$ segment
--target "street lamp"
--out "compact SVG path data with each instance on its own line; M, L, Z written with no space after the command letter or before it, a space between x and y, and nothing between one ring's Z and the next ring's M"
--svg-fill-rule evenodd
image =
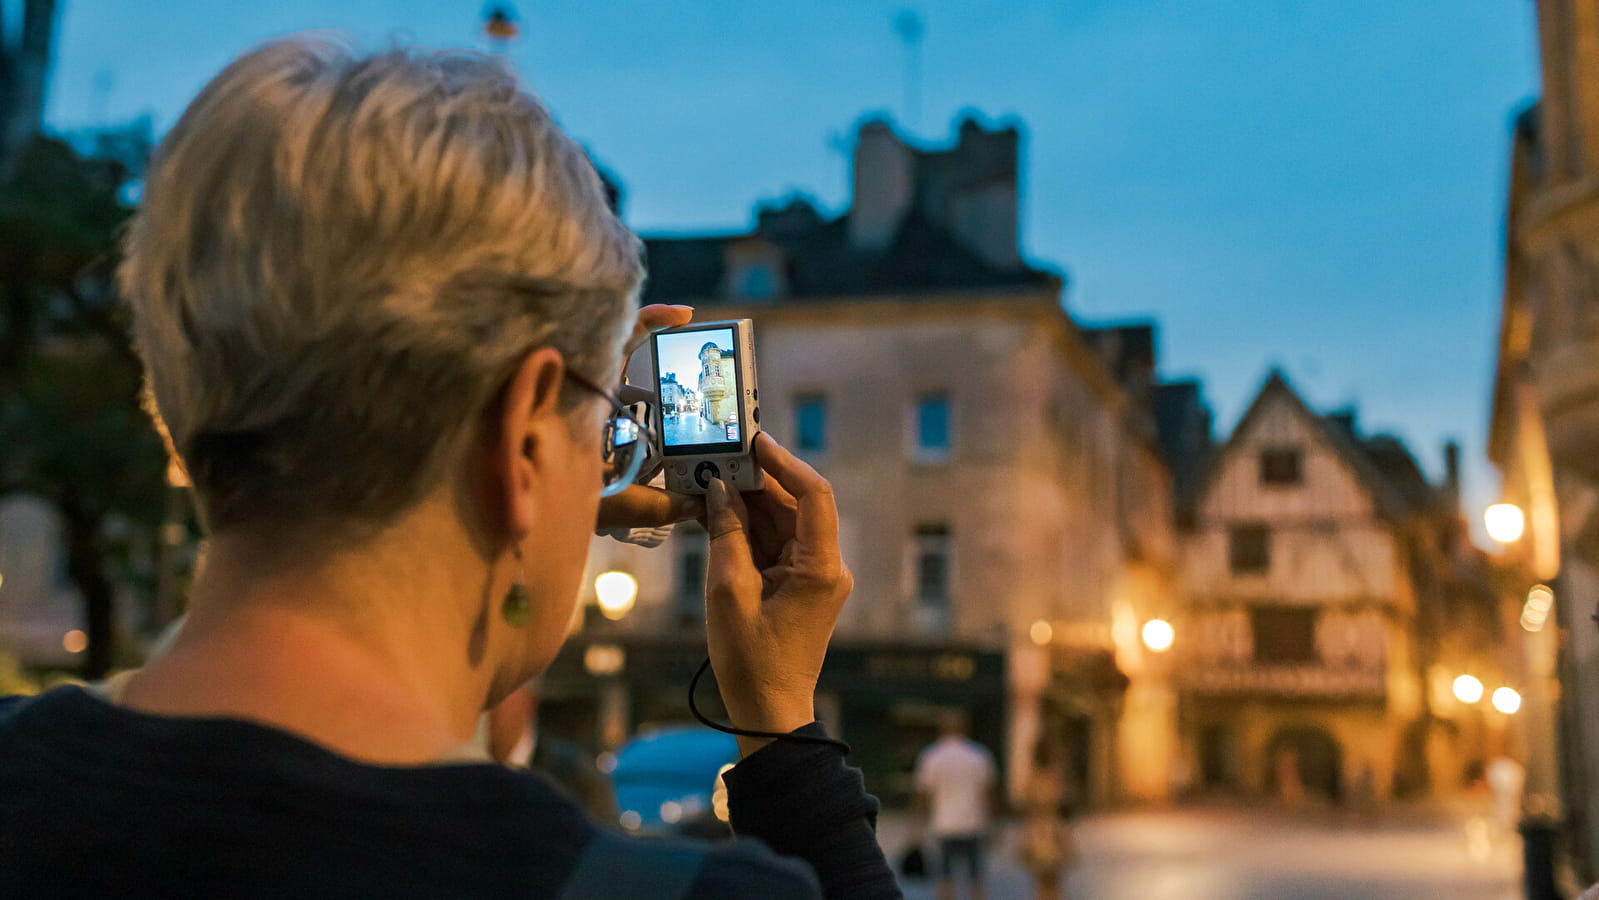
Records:
M621 620L633 608L638 590L638 584L635 578L626 572L612 570L602 573L595 579L595 590L599 608L604 617L613 621Z
M1484 687L1481 681L1474 676L1462 674L1453 681L1453 692L1456 698L1464 703L1473 704L1481 700L1484 693Z
M1511 715L1519 711L1522 701L1519 693L1508 686L1503 686L1496 689L1492 696L1492 703L1495 709L1504 714Z
M1487 532L1492 539L1501 544L1513 543L1521 538L1525 529L1525 516L1520 507L1509 503L1499 503L1488 506L1484 513L1484 521Z
M1545 625L1553 605L1554 599L1553 591L1545 585L1539 584L1530 589L1522 611L1520 623L1524 630L1533 633L1540 631Z
M1142 639L1145 645L1153 652L1160 653L1167 651L1172 645L1174 641L1174 630L1171 624L1161 619L1152 619L1144 624L1142 631Z
M1053 638L1053 627L1049 621L1040 619L1034 622L1030 628L1029 635L1034 644L1041 646L1049 644Z
M620 646L604 644L596 644L588 647L584 655L584 667L591 675L598 676L614 675L622 671L625 665L625 650Z

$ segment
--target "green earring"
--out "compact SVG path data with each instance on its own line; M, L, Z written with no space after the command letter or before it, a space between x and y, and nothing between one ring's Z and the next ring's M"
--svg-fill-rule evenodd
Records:
M524 582L525 574L522 568L522 561L520 549L513 546L513 552L517 560L517 573L502 602L501 613L503 620L510 625L517 628L523 627L528 623L531 613L531 600Z
M504 599L501 610L502 618L513 627L520 628L525 626L529 621L531 610L530 599L526 588L519 580L512 583Z

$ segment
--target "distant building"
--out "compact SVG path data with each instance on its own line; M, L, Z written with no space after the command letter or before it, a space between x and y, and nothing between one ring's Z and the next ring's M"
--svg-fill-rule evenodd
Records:
M1282 375L1274 371L1195 487L1192 521L1182 540L1181 582L1185 601L1176 660L1184 754L1196 790L1275 796L1290 801L1318 795L1327 800L1347 800L1353 784L1369 785L1375 799L1449 791L1460 784L1470 759L1480 759L1493 740L1474 709L1464 709L1452 694L1453 678L1469 673L1491 687L1504 683L1500 627L1480 556L1468 546L1455 504L1457 461L1449 451L1449 476L1440 488L1429 484L1406 448L1395 437L1361 435L1351 411L1319 416L1307 407Z
M1517 614L1530 602L1529 589L1542 584L1552 589L1553 608L1531 628L1511 626L1511 633L1525 640L1526 705L1522 715L1528 739L1526 822L1563 831L1563 846L1584 885L1599 878L1599 629L1592 618L1599 603L1599 44L1594 40L1599 0L1537 3L1543 97L1515 120L1506 224L1503 309L1488 451L1503 476L1503 499L1525 510L1526 533L1502 554L1510 583L1504 600Z
M0 499L0 649L28 666L70 668L78 662L63 643L68 631L84 628L81 596L66 574L64 543L55 509L44 501L25 495L15 495Z
M750 316L756 323L762 426L828 474L839 497L843 550L857 580L822 677L817 708L851 743L875 790L896 801L907 796L914 755L934 734L939 708L969 710L975 736L994 749L1015 789L1030 768L1034 741L1045 735L1066 745L1088 802L1164 798L1175 742L1175 700L1167 673L1138 642L1142 622L1174 614L1172 485L1151 405L1155 361L1153 326L1133 326L1113 353L1109 333L1080 328L1061 307L1061 276L1026 264L1017 245L1017 130L962 122L952 148L924 149L909 145L884 121L863 124L855 151L853 206L831 219L800 198L761 212L749 233L649 238L645 302L692 303L700 320ZM588 646L610 642L627 650L626 699L608 701L628 711L630 727L682 714L682 685L700 659L705 538L696 527L683 527L660 552L598 542L593 567L628 569L641 580L637 607L623 624L584 629L547 682L547 695L568 690L573 722L585 722L577 666Z

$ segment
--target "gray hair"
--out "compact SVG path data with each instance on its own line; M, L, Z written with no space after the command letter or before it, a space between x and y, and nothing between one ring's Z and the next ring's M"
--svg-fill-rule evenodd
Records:
M297 36L267 44L235 60L200 92L154 155L141 208L130 225L119 283L133 311L135 344L147 366L148 396L186 463L208 528L217 530L262 517L285 524L319 520L376 525L409 507L439 483L485 407L529 350L544 345L561 350L569 367L599 381L617 366L643 273L639 240L613 214L593 164L498 58L470 52L393 49L364 57L326 36Z

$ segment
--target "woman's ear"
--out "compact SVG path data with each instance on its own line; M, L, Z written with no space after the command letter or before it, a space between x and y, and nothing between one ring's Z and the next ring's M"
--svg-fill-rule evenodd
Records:
M501 405L496 415L498 421L497 436L491 448L497 505L511 534L518 538L531 530L536 519L540 484L550 477L561 477L562 472L551 457L557 430L566 428L560 409L560 399L565 373L564 359L559 351L547 346L528 352L501 394Z

